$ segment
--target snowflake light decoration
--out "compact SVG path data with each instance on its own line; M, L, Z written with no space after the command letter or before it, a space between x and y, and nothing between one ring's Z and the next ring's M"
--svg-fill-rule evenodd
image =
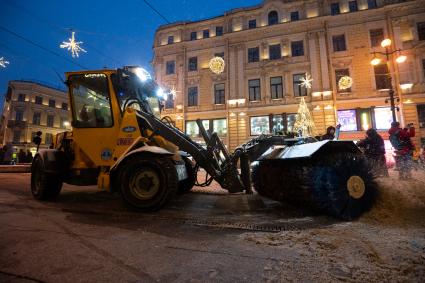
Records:
M0 67L6 68L6 64L7 65L10 63L3 58L5 57L0 57Z
M209 67L212 72L216 74L220 74L224 72L225 66L225 62L223 58L217 56L217 57L212 58L209 63Z
M177 90L174 85L173 85L171 89L169 91L170 94L172 94L174 100L175 98L178 92L179 94L180 92L181 91L177 91Z
M301 83L299 85L308 89L311 89L312 85L312 82L313 80L309 74L306 74L306 76L300 79Z
M83 42L75 40L75 32L72 32L71 39L70 37L68 42L64 41L60 46L60 48L67 48L68 51L71 51L73 59L75 57L79 57L79 52L84 52L86 53L87 51L83 49L80 45L81 44L83 44Z
M353 83L353 79L350 77L348 76L344 76L340 78L338 82L338 88L341 90L345 90L351 88L351 87Z

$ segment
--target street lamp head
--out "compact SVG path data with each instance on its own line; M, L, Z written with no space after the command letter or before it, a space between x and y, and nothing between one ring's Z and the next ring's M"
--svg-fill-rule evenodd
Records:
M371 61L371 64L374 66L379 65L381 63L381 59L377 58L373 58Z
M403 55L401 55L397 57L396 60L397 63L403 63L407 60L407 56Z
M381 46L385 48L390 46L392 42L391 40L387 38L388 39L384 39L381 43Z

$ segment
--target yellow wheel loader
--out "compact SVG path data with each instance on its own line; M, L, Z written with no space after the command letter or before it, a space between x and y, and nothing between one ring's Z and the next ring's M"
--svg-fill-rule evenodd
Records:
M198 169L203 168L207 173L208 178L203 185L208 185L213 179L231 193L243 192L252 193L252 182L258 194L280 201L290 202L313 208L342 219L354 219L370 208L376 195L376 185L371 171L360 150L351 141L326 141L318 142L310 138L289 138L282 136L260 136L239 147L230 154L216 133L205 130L200 120L196 121L207 146L201 146L173 125L168 117L161 118L161 101L157 95L159 88L139 67L124 67L116 70L107 70L72 72L66 74L66 83L68 87L72 116L72 130L57 135L50 149L40 150L34 158L31 169L31 192L36 199L43 200L53 199L59 195L63 183L85 186L97 185L99 189L112 192L119 191L125 203L135 208L146 211L158 210L177 194L190 191L196 182Z

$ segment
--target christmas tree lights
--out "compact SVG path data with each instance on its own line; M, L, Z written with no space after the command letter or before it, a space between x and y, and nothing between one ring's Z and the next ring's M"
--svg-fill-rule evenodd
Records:
M313 118L303 97L302 97L299 105L298 112L296 116L296 120L294 126L294 131L300 135L302 137L309 137L314 136L315 132L315 126Z

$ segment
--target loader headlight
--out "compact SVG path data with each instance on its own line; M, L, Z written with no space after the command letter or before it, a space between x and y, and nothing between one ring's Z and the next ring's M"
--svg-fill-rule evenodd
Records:
M156 92L157 97L163 99L165 97L165 93L163 89L162 88L158 88Z
M144 82L150 79L151 79L151 74L150 76L149 72L142 68L136 68L135 71L134 71L137 76L142 82Z

